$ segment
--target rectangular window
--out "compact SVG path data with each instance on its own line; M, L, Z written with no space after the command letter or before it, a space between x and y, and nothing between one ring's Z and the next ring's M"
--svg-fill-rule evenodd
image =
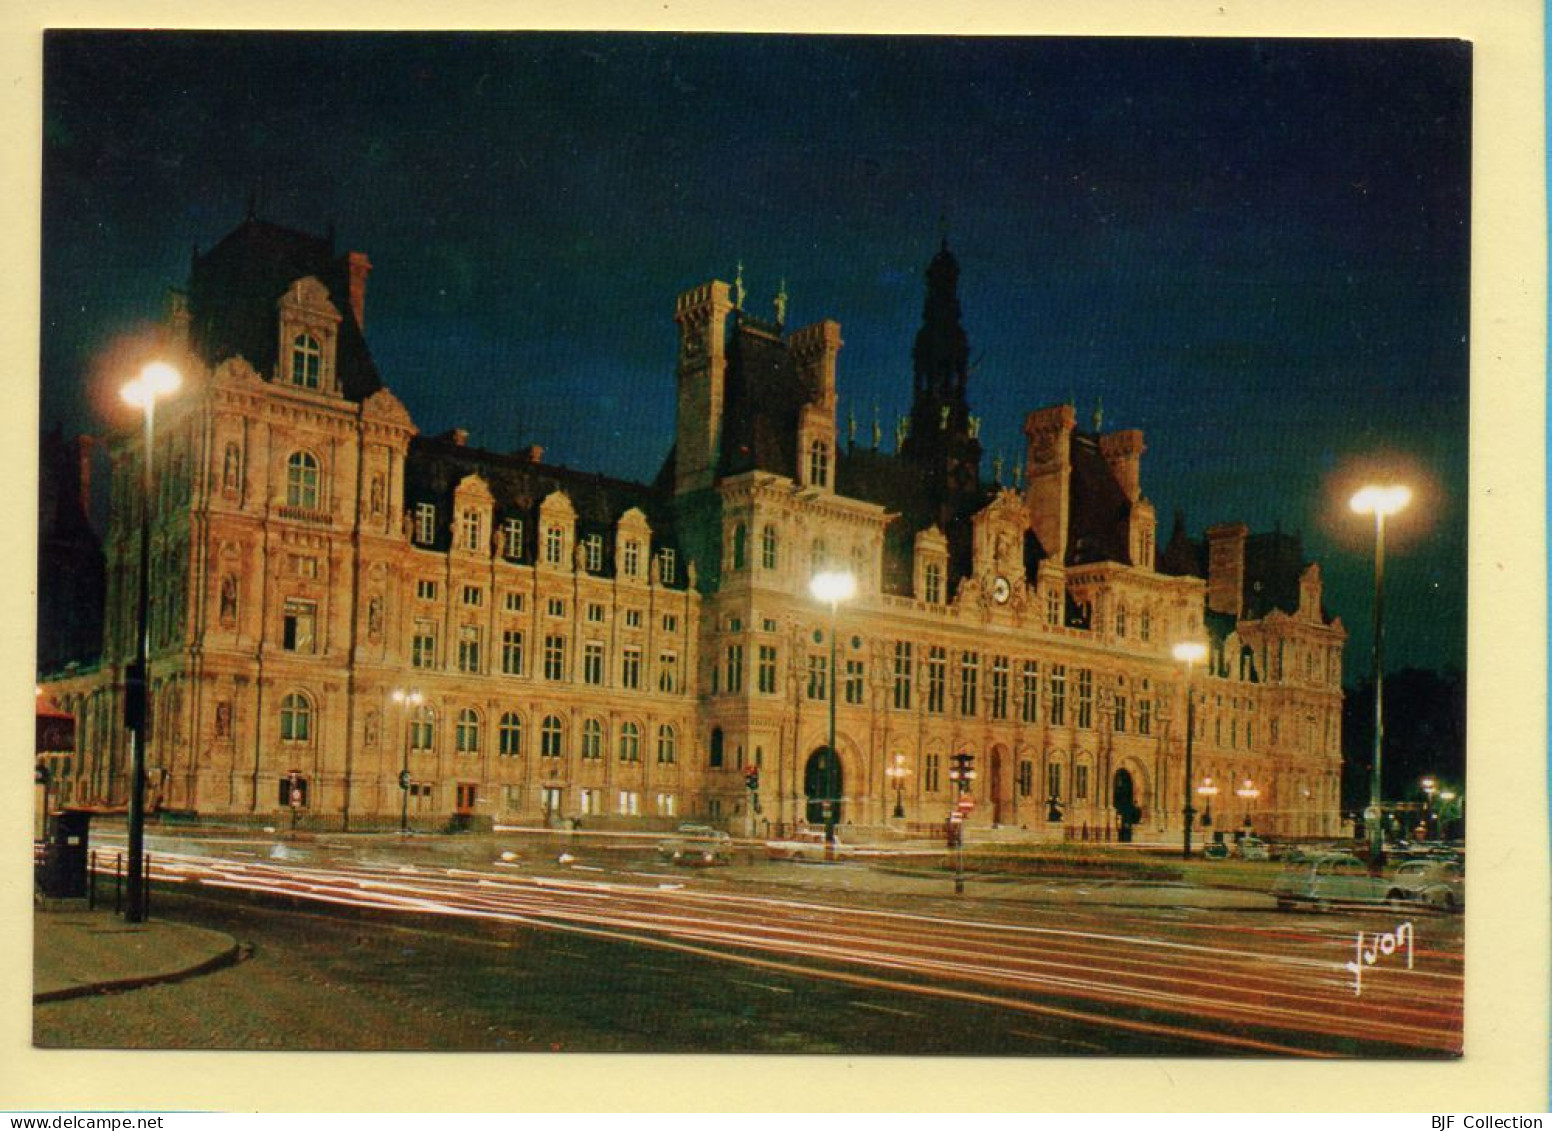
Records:
M318 558L312 556L292 555L290 560L292 571L299 576L315 579L319 576Z
M427 545L434 541L435 531L436 509L434 505L429 503L418 503L415 510L415 539L418 544Z
M1117 694L1114 700L1113 728L1116 733L1126 733L1128 722L1128 699L1124 696Z
M547 614L552 617L565 617L565 603L563 599L559 598L550 598L547 602Z
M603 681L603 670L604 648L602 643L589 641L584 644L584 661L583 674L584 682L591 685L601 685Z
M1137 706L1137 730L1140 735L1146 736L1151 734L1152 715L1152 700L1145 695L1139 698Z
M565 637L558 635L548 635L545 640L544 653L544 671L545 679L551 681L562 681L565 677Z
M662 619L662 627L664 632L669 633L675 633L677 630L677 616L672 614L665 614Z
M1076 711L1076 725L1081 728L1092 728L1093 686L1092 671L1088 669L1077 669Z
M287 599L284 604L282 646L284 650L305 653L316 653L316 625L317 611L315 602Z
M1053 763L1048 766L1048 795L1050 800L1059 800L1061 796L1061 765Z
M664 652L660 654L659 667L659 679L658 684L660 692L671 694L678 692L678 682L677 655L672 652Z
M1010 665L1007 656L993 656L991 672L990 702L989 706L991 718L995 720L1005 720L1008 716L1009 684Z
M605 619L605 609L603 605L598 603L589 603L586 612L586 618L589 623L603 623Z
M1086 800L1088 796L1089 776L1089 767L1085 765L1077 765L1074 770L1074 799L1079 800Z
M676 582L676 554L672 548L661 548L658 553L660 582L670 586Z
M925 591L925 599L927 603L938 604L941 600L942 579L941 566L936 563L929 563L924 567Z
M477 586L471 586L465 585L462 590L462 603L469 607L483 607L483 589Z
M940 774L940 755L935 753L926 755L923 765L923 784L924 792L935 793L939 792Z
M559 526L552 525L545 527L544 551L547 564L558 565L563 564L564 556L564 535L562 530Z
M479 551L482 547L482 517L479 511L470 509L463 511L460 520L460 528L461 544L464 549L470 551Z
M639 815L639 793L635 791L625 791L621 790L618 799L619 804L618 811L619 815L634 816Z
M437 581L423 578L417 580L416 594L418 599L429 600L435 600L437 596Z
M864 701L864 691L865 685L863 660L850 660L846 660L845 690L845 703L852 705L861 705Z
M928 713L943 714L946 708L947 668L947 650L941 646L932 646L929 650L926 663L927 669L927 696L926 709Z
M1018 767L1017 778L1017 786L1020 797L1027 798L1031 796L1033 789L1033 763L1029 760L1021 760Z
M622 561L623 572L625 576L633 578L638 576L640 565L640 544L635 540L627 540L623 546Z
M1039 705L1040 683L1038 662L1027 660L1022 663L1021 680L1021 702L1020 721L1026 723L1036 723L1039 719Z
M773 695L777 689L777 649L773 646L761 644L758 649L757 680L758 691L762 694Z
M543 786L541 790L541 804L543 811L547 814L554 814L560 812L563 804L563 792L560 787L550 786Z
M979 658L978 652L964 651L961 655L960 694L959 712L962 717L974 717L977 713Z
M502 553L505 558L515 561L522 559L523 527L522 519L509 518L504 521L502 529Z
M638 609L628 609L625 613L625 623L627 628L632 628L639 629L642 625L642 612Z
M676 796L671 793L658 793L655 800L658 815L671 817L676 815Z
M1065 665L1052 664L1050 670L1048 708L1048 722L1054 726L1065 726L1066 684L1067 686Z
M726 651L726 689L728 694L738 694L742 692L743 674L743 646L739 644L729 644Z
M415 623L414 634L412 638L412 667L426 669L436 667L436 624L430 620L418 619Z
M457 670L470 673L480 672L480 631L478 627L465 625L459 627Z
M514 591L510 591L505 594L505 610L512 613L521 612L525 608L524 593Z
M579 811L581 815L598 815L601 810L601 791L593 788L581 788L580 795Z
M1062 598L1061 592L1055 589L1048 589L1046 595L1046 621L1048 626L1057 627L1061 626Z
M503 631L502 650L502 670L504 674L519 675L523 674L524 651L524 640L523 631L508 629Z
M587 537L584 543L585 557L585 568L590 572L600 572L603 566L603 541L600 535L594 534Z
M641 682L642 653L640 648L628 648L622 650L622 667L621 686L628 690L640 690Z
M893 669L893 707L898 710L910 710L912 702L913 662L912 643L904 641L897 641L894 646Z
M826 700L828 693L828 657L822 654L809 654L808 659L808 675L807 698L815 700Z

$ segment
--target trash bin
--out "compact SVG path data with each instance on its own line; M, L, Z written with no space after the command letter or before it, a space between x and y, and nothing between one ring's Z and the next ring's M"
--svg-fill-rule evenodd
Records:
M40 886L43 894L51 898L83 898L87 895L90 812L82 810L66 810L52 816L47 834Z

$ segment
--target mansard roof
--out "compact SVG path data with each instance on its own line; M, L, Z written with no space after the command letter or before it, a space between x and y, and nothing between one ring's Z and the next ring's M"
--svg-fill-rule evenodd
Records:
M798 468L797 440L801 410L811 397L782 335L780 327L735 310L728 341L723 426L718 474L725 477L757 469L796 479Z
M1074 432L1072 438L1068 545L1065 565L1078 565L1100 562L1131 563L1129 544L1129 524L1131 504L1099 448L1097 435Z
M1300 601L1300 578L1306 566L1300 536L1276 530L1247 536L1245 552L1243 601L1244 619L1257 621L1275 609L1291 614L1298 612Z
M331 238L317 237L250 216L205 254L194 254L188 285L191 343L201 358L212 367L237 354L249 360L260 373L273 374L278 364L277 301L298 278L314 276L328 289L332 303L342 315L336 346L336 367L342 391L348 399L361 401L383 385L351 306L347 257L336 253Z

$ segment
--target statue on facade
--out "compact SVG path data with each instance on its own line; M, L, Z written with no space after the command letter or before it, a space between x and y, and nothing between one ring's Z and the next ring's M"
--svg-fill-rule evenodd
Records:
M235 625L237 610L237 579L235 575L229 574L223 578L220 594L220 620L223 625Z

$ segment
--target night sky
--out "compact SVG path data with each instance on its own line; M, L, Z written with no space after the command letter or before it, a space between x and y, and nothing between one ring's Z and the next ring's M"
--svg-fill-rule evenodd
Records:
M1326 603L1348 626L1347 681L1369 671L1373 526L1345 509L1349 484L1375 467L1406 476L1419 497L1388 529L1386 666L1465 666L1470 50L1461 42L860 38L685 35L354 35L54 33L45 41L42 423L98 432L110 423L98 360L114 338L159 315L166 287L185 282L192 246L210 247L241 220L255 193L262 218L320 233L371 256L366 332L382 374L426 433L465 426L473 444L501 451L540 442L548 460L640 480L656 474L673 436L676 294L714 276L731 282L739 260L756 314L785 279L792 326L831 316L843 324L839 408L869 444L875 402L891 449L895 417L908 408L925 268L944 229L958 259L987 477L1000 450L1009 483L1028 409L1073 399L1085 428L1102 398L1105 428L1144 429L1143 489L1159 511L1162 543L1180 506L1194 537L1219 520L1296 531L1327 574Z

